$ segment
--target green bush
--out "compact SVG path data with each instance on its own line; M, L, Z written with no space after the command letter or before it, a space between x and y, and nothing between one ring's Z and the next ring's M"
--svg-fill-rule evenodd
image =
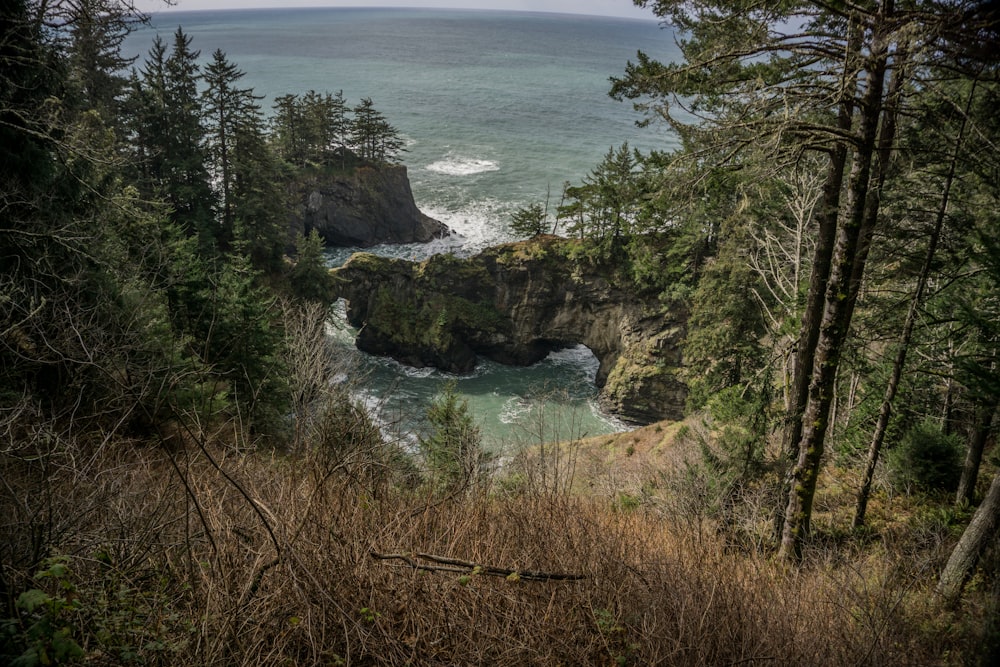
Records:
M887 462L893 483L907 491L933 492L938 491L954 491L957 487L961 473L962 459L962 443L959 437L943 433L939 425L934 420L925 420L908 430L897 445L890 450Z

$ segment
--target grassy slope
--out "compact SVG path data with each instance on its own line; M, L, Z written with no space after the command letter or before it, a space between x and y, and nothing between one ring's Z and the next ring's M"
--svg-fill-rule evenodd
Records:
M760 552L735 545L670 482L669 469L682 470L685 447L676 424L662 424L559 448L550 446L513 462L506 481L444 499L419 490L400 492L385 475L384 461L362 449L289 457L239 451L221 438L201 450L193 441L181 450L122 443L93 449L87 458L52 451L47 472L26 458L28 443L3 458L5 582L16 590L34 586L72 602L46 614L80 644L89 663L159 661L168 664L663 664L692 665L717 664L960 664L981 654L980 632L988 592L974 589L959 612L937 610L928 591L956 530L919 519L915 502L882 498L875 515L894 517L864 541L835 537L849 480L827 474L817 527L824 535L801 570L790 569ZM400 561L375 561L371 553L430 553L502 568L580 574L583 581L532 582L472 573L415 571ZM65 575L34 580L15 556L31 551L31 535L44 528L70 568ZM46 617L45 607L19 619L24 634Z

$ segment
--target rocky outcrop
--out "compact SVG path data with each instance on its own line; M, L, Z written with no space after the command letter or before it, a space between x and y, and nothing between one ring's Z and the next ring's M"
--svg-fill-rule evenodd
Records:
M335 273L339 294L348 301L347 319L359 329L357 346L364 351L393 357L412 366L433 366L456 373L472 371L479 354L503 363L526 365L543 359L550 351L581 343L591 349L600 362L596 381L601 390L601 402L606 409L635 423L681 417L687 390L676 374L681 362L679 342L683 332L682 319L664 312L655 294L645 293L631 285L619 285L611 273L568 258L572 241L545 236L526 242L498 246L466 260L440 254L420 264L358 253Z
M301 203L293 221L293 228L306 233L315 228L328 246L367 247L379 244L425 242L448 235L450 231L446 225L422 213L415 204L405 165L374 165L362 163L353 167L321 176L317 175L302 179L297 186Z

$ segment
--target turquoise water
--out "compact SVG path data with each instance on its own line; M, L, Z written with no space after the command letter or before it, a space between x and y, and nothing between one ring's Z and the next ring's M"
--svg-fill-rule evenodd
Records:
M284 93L343 90L351 104L369 96L407 141L406 163L418 207L458 232L453 238L425 245L375 248L380 253L418 259L434 252L471 253L486 246L512 239L507 224L511 211L527 203L547 201L553 209L565 182L579 183L611 147L626 143L641 149L675 147L675 139L663 130L636 128L637 113L629 105L608 98L609 77L621 74L638 49L668 61L676 51L671 38L655 22L559 14L423 9L292 9L170 13L152 17L152 25L129 37L126 52L145 53L156 31L167 41L180 24L206 60L218 47L246 73L243 83L265 97L263 104ZM620 430L624 425L600 413L594 404L596 361L585 347L560 352L531 368L508 368L485 361L471 377L454 378L489 440L499 446L521 439L528 421L537 432L540 408L553 438ZM390 361L361 355L368 401L381 407L384 419L412 432L429 399L449 377L427 369L408 369ZM349 330L335 335L347 354L353 354ZM340 263L350 251L330 252L330 264Z

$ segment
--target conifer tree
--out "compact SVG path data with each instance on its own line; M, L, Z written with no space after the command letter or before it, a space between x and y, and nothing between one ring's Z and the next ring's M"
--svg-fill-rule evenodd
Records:
M127 114L127 135L135 167L139 173L137 183L144 195L151 198L160 195L159 190L165 175L163 165L165 156L163 151L164 133L167 127L166 72L167 49L161 38L156 36L144 62L137 71L133 70L129 83L129 92L124 109Z
M341 166L343 166L346 156L351 128L351 119L348 114L350 110L342 89L335 94L327 96L328 104L328 112L329 132L332 139L331 149L335 155L340 155Z
M311 90L303 95L288 94L276 98L273 107L275 112L270 123L272 142L280 157L289 163L299 167L328 165L333 164L338 153L346 148L351 124L346 101L341 90L336 94L318 92Z
M305 159L304 140L302 136L302 123L299 97L294 94L287 94L275 98L273 105L274 113L270 122L270 130L273 143L278 156L290 164L304 167Z
M296 237L296 250L295 263L288 275L292 293L298 298L308 301L314 301L327 306L333 301L334 287L333 279L327 266L323 252L324 246L323 241L316 229L312 229L306 237L300 234Z
M199 68L197 61L199 53L191 50L191 38L178 29L174 36L172 52L167 56L167 48L158 35L137 75L133 76L128 104L132 148L140 174L139 185L147 197L163 198L171 207L170 218L187 234L198 237L200 251L209 255L215 252L218 229L213 212L214 199L206 166L205 133L202 123L201 101L198 90Z
M302 98L302 122L306 152L305 157L307 162L317 165L325 163L332 149L333 139L333 131L331 118L332 110L330 103L332 98L328 93L324 95L310 89Z
M206 132L203 122L202 100L198 88L201 78L198 60L200 52L191 48L192 39L179 28L175 31L172 51L166 62L166 86L168 141L165 145L167 180L166 196L172 208L172 217L181 227L198 236L201 251L207 253L214 250L218 229L214 216L214 200L207 167Z
M264 121L258 109L248 109L247 113L232 130L229 174L231 178L230 195L233 199L232 211L234 250L249 254L255 267L266 273L274 274L280 271L282 257L291 240L287 223L286 193L282 187L283 180L279 164L264 133Z
M616 149L609 149L604 158L591 172L580 186L570 186L565 189L558 217L567 221L567 231L588 240L605 258L621 253L626 243L639 230L637 225L640 208L642 187L640 169L641 157L625 143Z
M404 147L404 143L399 136L398 132L375 107L371 98L364 98L353 110L354 116L350 134L351 145L362 159L378 162L395 161Z
M545 233L548 229L545 207L541 204L536 202L520 208L513 213L510 225L513 232L519 236L534 237Z
M230 62L222 51L217 49L204 73L205 89L202 93L208 142L210 164L215 176L218 180L221 203L221 246L227 249L232 241L235 216L233 154L237 133L241 125L257 115L259 108L252 90L239 88L238 84L245 74L234 64Z
M121 54L121 45L131 31L132 26L144 18L130 4L111 0L77 0L71 3L54 3L46 9L56 14L49 19L64 20L69 28L68 45L70 80L83 102L84 108L97 110L109 124L114 124L119 120L118 107L127 85L125 73L132 61Z
M481 472L488 459L486 452L482 448L480 430L469 413L467 401L459 399L454 383L448 383L432 403L426 414L432 431L419 439L420 449L437 484L445 491L455 492L467 489Z

